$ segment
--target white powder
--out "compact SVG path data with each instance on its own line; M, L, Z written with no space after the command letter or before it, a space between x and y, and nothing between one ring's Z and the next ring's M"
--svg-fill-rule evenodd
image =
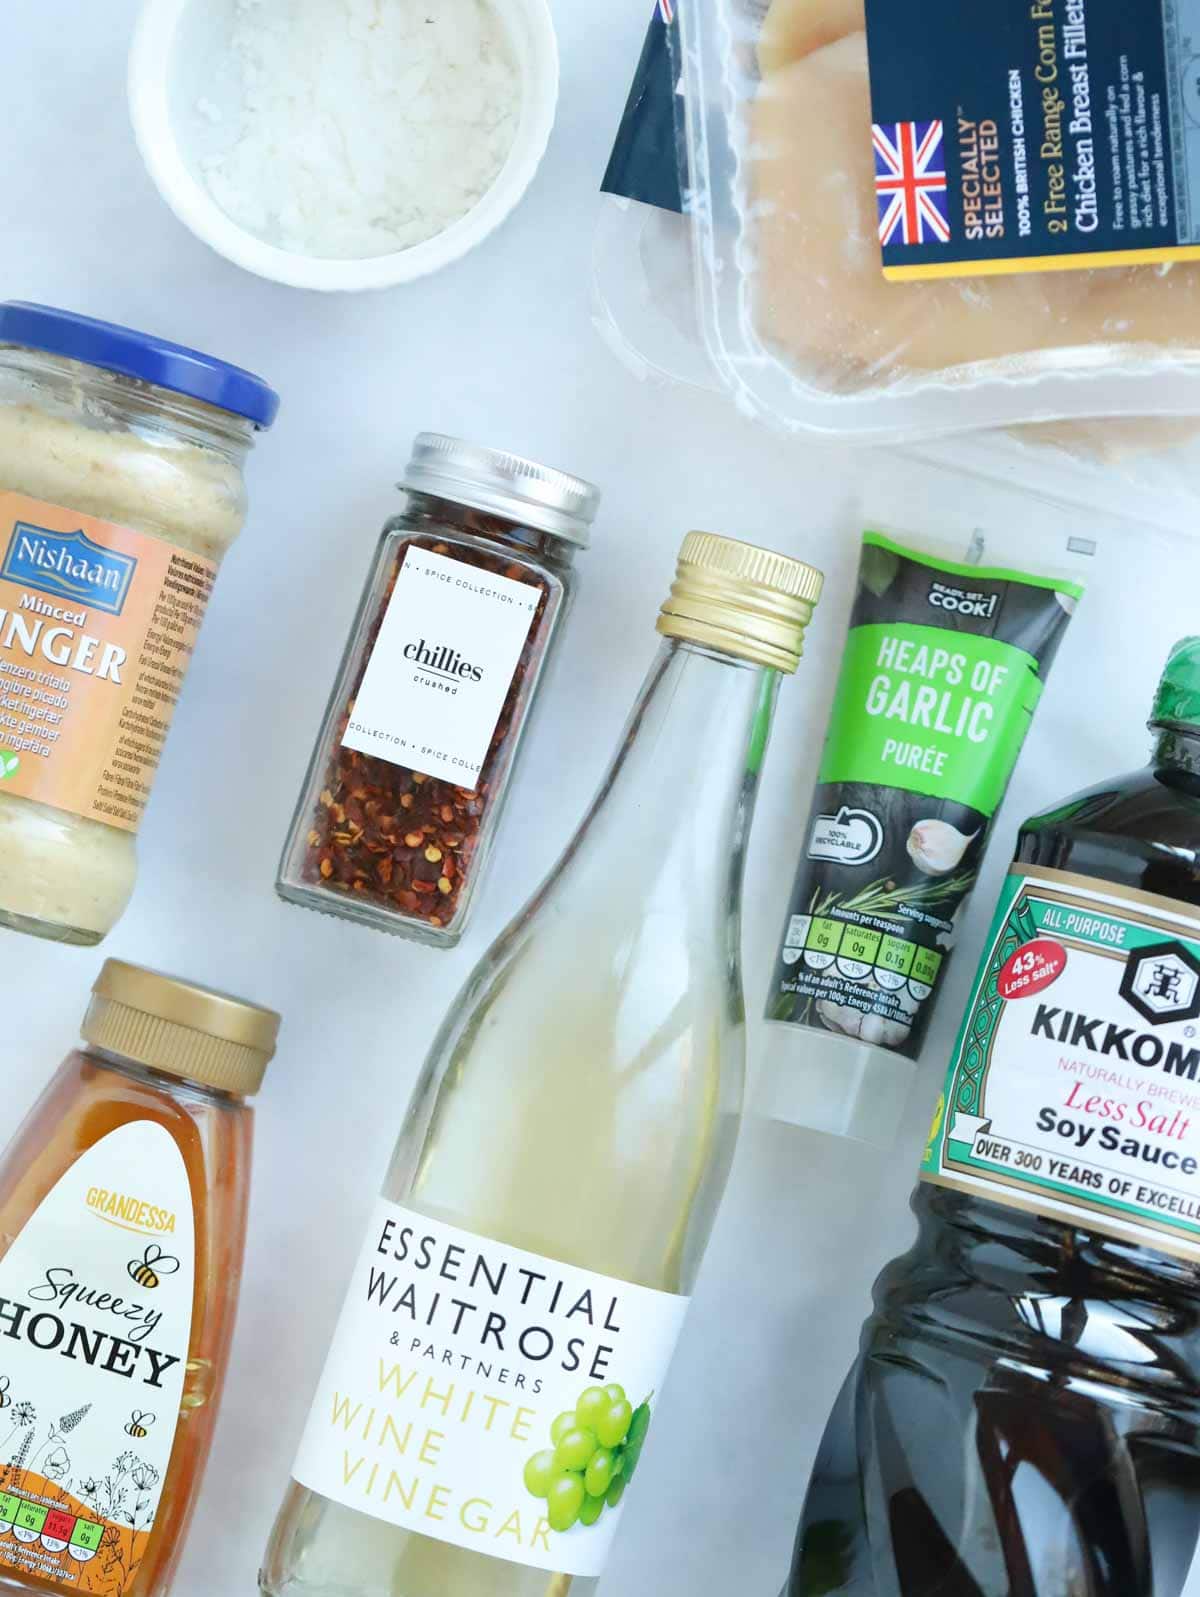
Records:
M514 142L520 107L520 78L503 25L485 0L235 0L228 60L196 108L210 125L201 169L214 199L237 224L270 244L310 256L353 260L386 254L431 238L465 215L494 182Z

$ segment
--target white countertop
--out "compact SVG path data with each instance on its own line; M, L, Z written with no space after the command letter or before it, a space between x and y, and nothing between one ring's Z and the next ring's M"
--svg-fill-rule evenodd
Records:
M785 684L752 844L745 913L747 1009L760 1012L840 649L863 518L990 530L994 554L1029 516L1004 493L911 470L894 498L881 461L870 492L846 453L818 454L754 428L718 397L639 384L612 356L590 325L589 276L599 183L644 34L650 0L598 7L555 0L564 67L560 118L543 170L517 214L472 257L434 278L384 295L326 299L261 283L212 255L170 216L144 174L127 124L123 66L136 0L17 1L6 10L2 291L154 330L261 371L283 394L282 418L251 461L252 520L222 573L142 834L140 889L101 953L4 939L6 1121L11 1127L70 1046L103 951L232 989L283 1010L284 1039L259 1103L249 1251L232 1366L211 1464L175 1589L180 1597L249 1594L367 1212L429 1039L472 963L552 862L590 797L654 647L652 624L682 533L695 525L774 545L823 565L831 578L797 679ZM775 1597L783 1580L812 1451L853 1350L874 1274L911 1236L906 1202L924 1129L995 889L1021 815L1143 759L1145 713L1168 642L1200 627L1196 582L1200 546L1143 535L1106 535L1092 590L1071 629L1016 777L925 1058L900 1146L892 1157L762 1122L750 1122L646 1460L602 1591L627 1597ZM600 482L606 497L559 668L529 745L485 895L467 941L453 954L432 952L283 906L271 891L276 858L369 557L414 433L432 427L556 463Z

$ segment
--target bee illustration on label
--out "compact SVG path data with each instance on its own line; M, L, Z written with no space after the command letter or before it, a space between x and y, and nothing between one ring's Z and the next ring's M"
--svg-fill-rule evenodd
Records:
M153 1412L133 1410L129 1422L124 1426L125 1433L135 1439L144 1439L148 1433L148 1427L155 1423L156 1416Z
M180 1260L166 1253L154 1242L147 1246L141 1259L132 1259L127 1266L127 1274L139 1286L150 1289L156 1289L160 1284L161 1277L175 1274L180 1269Z
M9 1393L10 1379L7 1375L0 1376L0 1411L7 1407L11 1404L12 1400Z

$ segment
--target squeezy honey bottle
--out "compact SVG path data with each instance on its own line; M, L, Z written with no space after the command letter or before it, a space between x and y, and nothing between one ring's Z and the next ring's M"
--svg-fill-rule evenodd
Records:
M174 1569L206 1460L230 1344L243 1246L252 1120L245 1098L257 1090L274 1047L280 1017L266 1009L111 959L98 977L82 1028L84 1044L68 1056L0 1159L0 1585L26 1591L103 1593L107 1597L151 1597L163 1591Z

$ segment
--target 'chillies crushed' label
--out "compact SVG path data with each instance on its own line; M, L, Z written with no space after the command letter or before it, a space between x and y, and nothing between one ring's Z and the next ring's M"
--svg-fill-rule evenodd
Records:
M472 1551L567 1575L599 1575L651 1423L655 1396L675 1346L688 1299L583 1270L469 1232L379 1199L312 1406L293 1472L299 1484L365 1514Z
M343 738L344 747L416 768L429 775L473 789L477 783L537 611L540 593L534 585L414 546L407 549L373 645Z
M1176 1253L1200 1260L1200 918L1194 908L1053 869L1015 866L1007 880L931 1132L922 1177Z

